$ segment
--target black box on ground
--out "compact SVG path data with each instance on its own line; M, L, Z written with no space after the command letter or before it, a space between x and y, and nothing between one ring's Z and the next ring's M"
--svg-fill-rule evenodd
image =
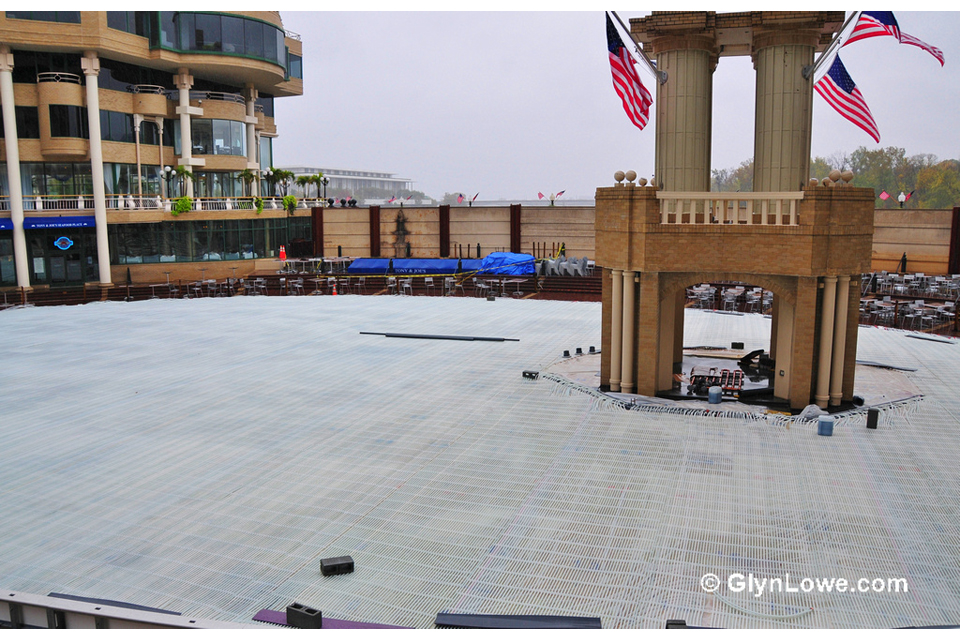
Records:
M292 605L288 605L286 610L287 624L294 627L304 629L318 629L322 628L322 612L298 603L293 603Z
M352 573L354 570L354 561L351 556L338 557L321 559L321 571L324 576Z

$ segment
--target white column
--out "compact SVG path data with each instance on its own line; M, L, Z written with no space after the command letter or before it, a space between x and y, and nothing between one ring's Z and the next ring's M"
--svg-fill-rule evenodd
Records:
M613 269L611 273L611 286L612 298L611 321L610 376L610 390L618 393L621 389L622 337L622 321L623 317L622 306L622 270Z
M621 393L633 393L634 389L633 371L634 341L634 321L635 315L634 272L624 270L622 282L623 294L623 326L621 380Z
M165 177L162 173L164 165L163 158L163 139L164 119L158 116L155 120L158 130L158 170L161 172L160 177L160 184L161 194L163 198L168 198L169 196L166 191L166 182Z
M831 377L829 396L829 405L834 406L839 406L842 399L842 389L844 369L846 336L850 290L850 276L839 276L836 294L836 299Z
M257 90L248 84L245 97L246 115L246 131L248 168L252 170L259 171L259 160L257 152L256 129L256 125L258 121L255 110L255 101L258 96ZM259 178L251 186L251 195L259 196Z
M825 276L821 310L820 345L818 363L818 371L815 396L816 405L826 410L829 400L830 373L833 349L833 332L834 326L837 276Z
M181 68L178 75L174 76L174 81L179 91L179 105L176 110L180 117L181 141L181 164L190 170L192 166L192 141L189 91L193 84L193 78L186 68ZM186 193L181 194L193 198L193 185L191 180L185 179Z
M139 114L134 114L134 123L135 143L137 167L138 188L137 193L141 203L142 203L142 185L143 181L142 174L142 167L140 141L141 126L144 118Z
M100 69L99 60L95 51L87 51L81 60L81 64L85 77L91 171L93 186L94 206L99 272L101 285L110 285L112 281L110 265L103 164L99 108L98 76Z
M7 45L0 45L0 102L2 106L3 121L5 134L5 145L13 237L14 260L18 287L30 289L28 258L23 225L24 220L23 197L20 169L19 148L15 114L15 100L12 79L12 71L14 67L14 58Z

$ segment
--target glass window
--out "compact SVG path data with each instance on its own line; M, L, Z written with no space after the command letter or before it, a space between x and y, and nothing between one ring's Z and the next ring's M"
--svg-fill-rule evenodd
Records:
M193 119L191 123L192 150L192 154L201 155L213 154L213 140L212 121L208 119Z
M230 121L224 120L213 120L212 125L214 154L223 155L230 153L229 145L231 137L230 126Z
M176 12L160 12L160 46L170 48L177 48L177 35Z
M288 77L293 78L302 79L302 57L292 54L288 54L288 64L287 69Z
M264 24L264 54L265 58L271 61L280 63L281 59L277 45L278 37L282 44L283 38L282 33L272 26Z
M196 14L196 48L205 51L221 51L221 43L220 16L213 14Z
M244 53L244 21L241 17L223 16L221 21L222 35L222 46L224 52L233 53Z
M177 13L180 23L180 31L179 48L182 50L196 50L197 46L195 18L194 14L190 13Z
M6 11L6 17L10 18L51 22L72 23L80 24L80 11Z
M76 190L73 177L73 164L69 163L46 163L46 195L76 195Z
M145 120L141 122L140 129L140 143L146 145L150 145L154 146L158 145L160 141L158 128L155 122L151 122Z
M51 137L88 138L88 129L86 121L86 108L70 105L49 105Z
M246 144L245 127L244 123L237 121L231 121L231 154L233 155L246 156Z
M15 113L17 136L18 139L39 139L39 120L37 107L27 107L15 106ZM2 119L0 119L0 138L5 137Z
M114 29L125 31L127 31L127 12L111 11L107 12L107 19L108 27Z
M264 58L263 45L263 23L247 20L244 21L245 45L245 50L246 54L260 58Z

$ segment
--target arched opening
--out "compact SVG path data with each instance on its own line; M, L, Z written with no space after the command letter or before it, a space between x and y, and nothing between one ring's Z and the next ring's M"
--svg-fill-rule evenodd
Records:
M724 398L778 405L789 397L789 378L796 294L791 279L765 275L730 273L684 273L665 276L660 297L660 368L657 381L660 395L679 398L707 398L711 387L720 386Z

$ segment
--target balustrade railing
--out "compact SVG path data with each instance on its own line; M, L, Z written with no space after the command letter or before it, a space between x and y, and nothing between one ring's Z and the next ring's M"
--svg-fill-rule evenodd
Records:
M661 224L735 224L781 226L795 226L799 224L798 212L799 201L803 199L803 192L740 193L700 192L658 192L657 196L660 202Z
M32 195L23 197L23 211L28 212L58 211L89 212L94 211L94 199L92 195ZM140 196L135 194L106 194L105 205L108 210L158 210L171 211L171 201L154 194ZM256 210L256 205L253 197L194 197L193 201L194 211L204 211ZM264 210L283 210L282 197L263 197ZM325 206L319 199L299 199L297 209ZM10 196L0 196L0 211L10 211Z

